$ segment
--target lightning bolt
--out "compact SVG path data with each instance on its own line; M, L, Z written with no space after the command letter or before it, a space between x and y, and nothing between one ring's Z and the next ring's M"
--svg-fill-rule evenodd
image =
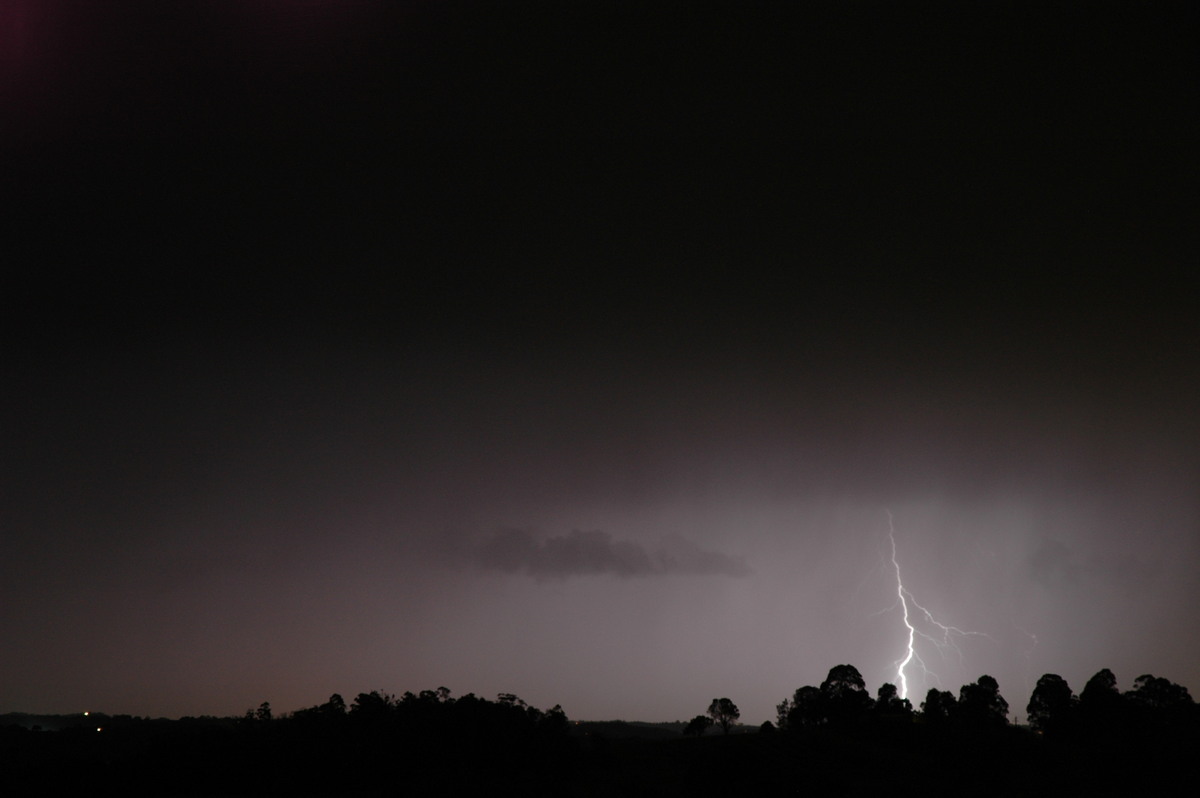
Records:
M903 612L903 621L908 633L905 657L895 662L899 684L899 694L901 699L906 699L908 692L908 683L905 669L915 658L919 659L915 649L915 642L916 628L911 624L906 593L902 580L900 567L897 556L893 519L889 509L887 512L889 524L889 539L891 546L891 560L896 577L898 603Z
M910 590L904 586L897 551L893 518L891 512L887 511L889 526L888 536L891 548L891 564L895 574L897 600L896 604L902 611L904 625L907 631L907 640L904 656L894 662L898 681L899 696L903 699L908 697L908 675L906 669L914 662L919 666L926 681L931 678L940 685L940 677L929 668L918 652L916 644L918 637L928 641L937 649L944 659L949 651L954 651L960 665L963 660L963 654L956 642L956 638L967 637L982 637L994 641L989 635L980 632L968 631L942 623L935 618L931 611L918 603ZM912 619L918 614L924 620L924 624L940 636L918 629Z

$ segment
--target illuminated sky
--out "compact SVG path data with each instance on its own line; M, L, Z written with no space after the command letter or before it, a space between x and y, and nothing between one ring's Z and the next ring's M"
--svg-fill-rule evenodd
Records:
M910 668L910 698L993 674L1017 716L1041 673L1059 672L1077 691L1097 669L1112 668L1124 690L1147 671L1200 691L1200 489L1200 333L1192 285L1180 275L1196 263L1194 120L1171 94L1187 87L1176 25L1124 20L1122 40L1049 48L1069 17L1046 19L1035 40L1012 45L1013 19L941 18L931 29L897 18L726 20L641 12L636 25L591 6L523 14L441 4L384 12L372 4L200 4L182 17L49 2L7 5L3 90L19 121L5 151L20 206L10 250L22 273L5 291L0 486L0 711L233 714L268 699L279 712L370 689L509 693L580 719L684 720L729 695L753 723L773 717L775 703L842 662L856 665L872 690L894 677L906 640L890 558L889 511L905 587L943 623L970 631L957 652L920 651L939 683Z

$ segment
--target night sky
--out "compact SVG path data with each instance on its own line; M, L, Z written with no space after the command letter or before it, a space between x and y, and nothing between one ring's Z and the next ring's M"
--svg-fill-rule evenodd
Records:
M992 675L1018 717L1039 675L1058 672L1078 691L1095 671L1110 667L1123 690L1145 672L1200 690L1200 328L1195 277L1199 204L1193 10L1116 4L931 4L918 13L884 4L822 3L702 12L683 4L551 3L183 2L81 3L9 0L0 7L0 127L7 199L0 288L0 711L234 715L267 700L278 713L369 690L510 693L578 719L684 720L729 695L752 723L774 718L774 705L843 662L857 666L873 693L905 654L888 519L905 588L954 634L957 652L917 639L931 676L909 666L909 699Z

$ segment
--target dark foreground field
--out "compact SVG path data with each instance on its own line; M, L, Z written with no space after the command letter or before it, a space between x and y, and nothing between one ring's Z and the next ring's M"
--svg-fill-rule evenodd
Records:
M58 716L56 730L30 728L30 716L0 717L0 788L6 795L104 792L109 794L226 796L257 795L360 796L497 794L584 796L729 794L808 795L1193 795L1200 772L1195 721L1146 724L1135 718L1118 727L1102 724L1054 736L1011 725L977 728L925 723L920 716L897 723L867 721L854 727L746 730L686 737L670 725L573 723L559 709L543 712L516 701L491 702L469 696L453 702L415 701L403 712L403 702L352 712L328 704L272 720L267 711L241 718L188 718L172 721L110 716Z

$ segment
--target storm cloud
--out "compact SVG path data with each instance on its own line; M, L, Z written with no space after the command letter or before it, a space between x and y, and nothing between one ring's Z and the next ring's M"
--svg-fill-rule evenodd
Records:
M742 559L718 552L707 550L677 535L664 537L660 546L650 549L635 541L615 539L609 533L599 530L585 531L573 530L567 535L542 537L527 529L505 528L497 531L483 541L475 553L474 562L486 569L514 573L524 573L541 578L609 574L624 577L640 577L672 574L742 576L749 574L750 570Z

